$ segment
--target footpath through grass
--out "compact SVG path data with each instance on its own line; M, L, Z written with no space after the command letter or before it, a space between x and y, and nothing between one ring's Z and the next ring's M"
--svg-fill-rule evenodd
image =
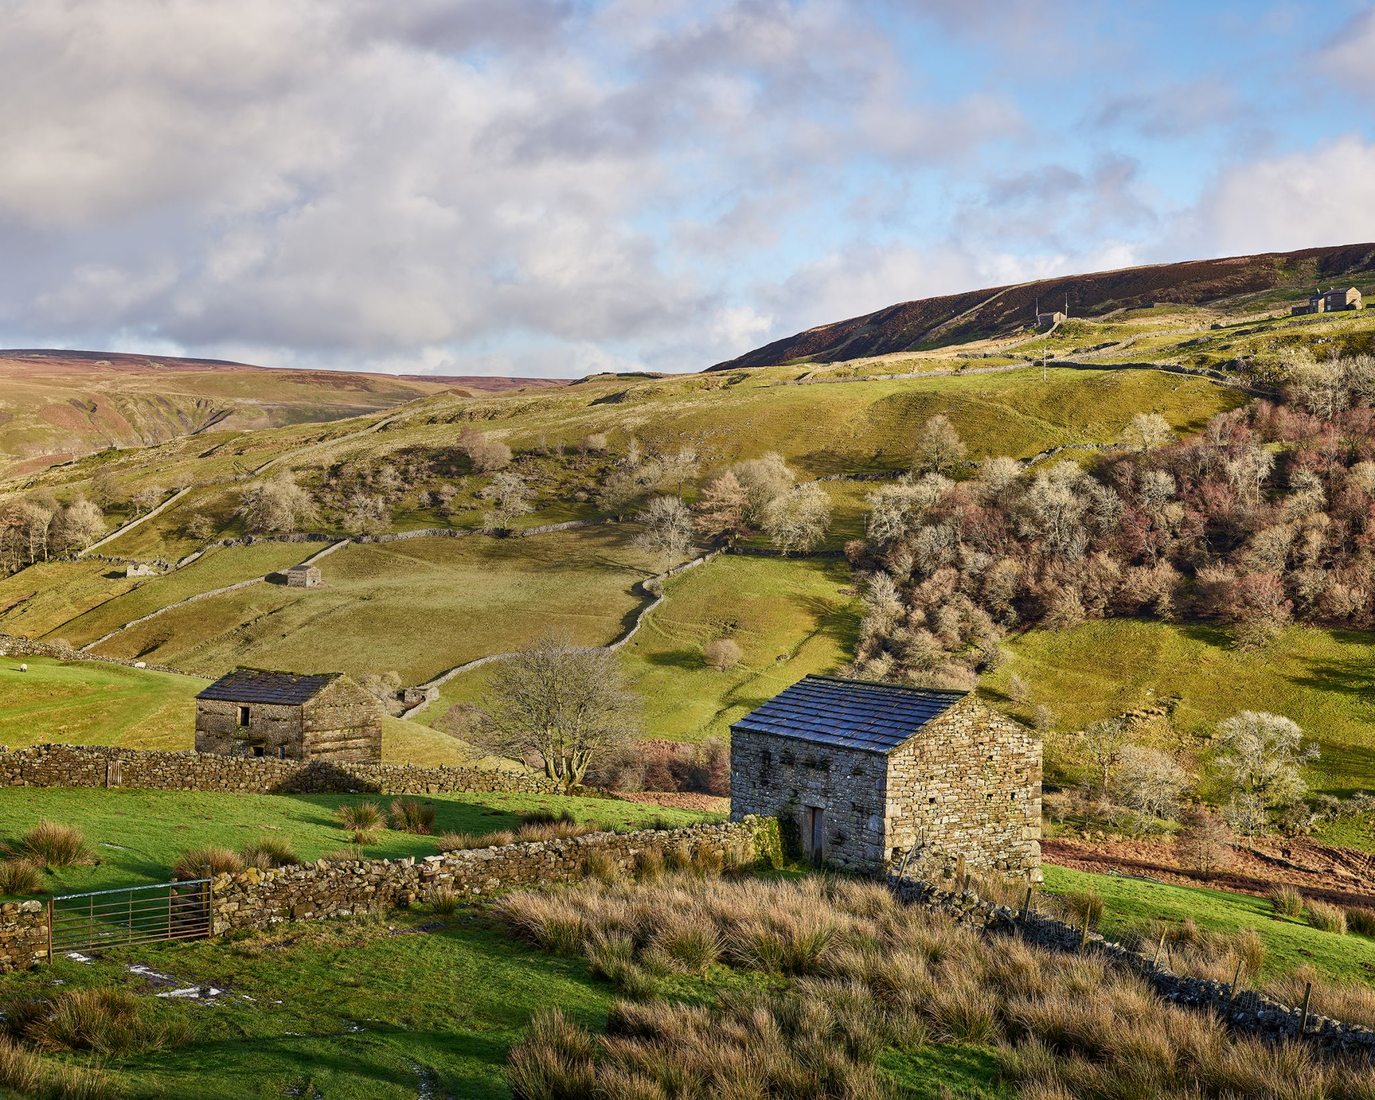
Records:
M1176 923L1191 919L1205 931L1227 933L1254 928L1266 945L1266 958L1260 974L1267 978L1280 976L1303 966L1311 966L1325 976L1342 982L1375 985L1375 940L1352 933L1341 935L1316 929L1305 922L1278 915L1268 900L1250 895L1204 888L1173 885L1141 878L1085 872L1049 865L1044 867L1047 890L1054 893L1091 890L1102 896L1106 905L1099 929L1110 939L1144 929L1153 921Z
M243 848L265 837L288 844L302 860L314 860L327 853L350 849L350 838L334 816L338 806L370 801L388 808L394 796L330 794L264 795L119 789L13 788L0 793L0 840L14 840L45 818L82 829L100 864L56 869L44 874L45 889L56 894L165 881L179 854L191 848L216 847ZM607 799L525 794L481 793L405 797L433 803L436 812L433 835L416 835L388 829L380 832L376 842L359 850L366 859L436 855L435 836L445 832L483 833L517 827L521 814L537 810L568 811L578 820L613 829L645 828L658 821L681 826L721 816Z

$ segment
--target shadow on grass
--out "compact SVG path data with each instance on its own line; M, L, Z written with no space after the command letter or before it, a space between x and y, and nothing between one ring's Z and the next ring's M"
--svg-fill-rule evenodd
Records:
M686 649L676 650L646 654L643 659L648 663L653 665L695 671L700 671L707 667L700 652Z

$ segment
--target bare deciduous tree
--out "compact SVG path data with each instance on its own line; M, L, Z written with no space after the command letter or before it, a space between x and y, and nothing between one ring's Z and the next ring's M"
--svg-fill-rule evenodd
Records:
M699 532L708 538L732 545L747 529L747 516L749 505L747 492L733 471L727 471L709 483L703 491L697 503L695 524Z
M1188 775L1170 755L1149 746L1128 744L1120 750L1114 781L1115 800L1134 813L1137 832L1145 831L1155 820L1172 818L1179 810L1180 801L1189 784Z
M474 470L480 473L485 473L503 469L508 466L512 460L512 451L508 445L473 427L466 427L460 435L457 448L468 457Z
M474 739L489 751L514 759L537 758L548 776L570 787L581 783L590 765L601 758L621 750L639 733L638 701L625 687L616 655L605 649L576 646L564 640L551 639L497 664Z
M1173 430L1163 416L1157 413L1136 413L1121 435L1123 443L1135 450L1143 453L1171 442L1174 438Z
M765 508L760 526L769 536L775 547L785 554L809 550L823 539L829 526L831 514L829 498L821 487L813 482L794 487L771 500Z
M918 473L952 474L963 466L967 453L967 447L949 418L942 414L936 414L928 419L919 431L916 439L913 469Z
M318 517L317 509L310 495L287 474L283 473L269 480L254 485L244 492L240 506L236 514L242 518L246 529L253 533L284 533L294 531L309 523L315 522Z
M1271 713L1244 711L1219 724L1214 766L1231 793L1228 809L1229 823L1248 836L1263 830L1274 811L1293 805L1304 797L1308 788L1301 774L1302 763L1318 758L1317 746L1306 744L1301 728L1289 718Z
M717 638L707 643L703 654L705 663L710 667L718 671L727 671L736 667L742 658L743 654L740 646L730 638Z
M532 511L533 507L532 501L533 493L525 479L514 471L502 470L493 476L490 484L480 494L491 502L491 506L484 515L484 524L488 530L507 531L515 519Z
M692 515L680 497L672 496L659 496L652 499L645 510L636 517L645 528L636 540L637 545L650 552L662 555L665 569L685 556L692 544L693 528Z

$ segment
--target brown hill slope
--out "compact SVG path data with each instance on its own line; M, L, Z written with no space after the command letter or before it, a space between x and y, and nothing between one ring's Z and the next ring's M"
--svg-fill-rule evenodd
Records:
M1295 300L1320 285L1351 280L1362 286L1375 278L1375 244L1369 243L1307 250L1147 266L1083 275L1070 276L899 303L869 314L809 329L708 368L720 370L803 361L829 362L943 346L1013 333L1033 322L1037 300L1045 309L1062 309L1067 299L1071 315L1098 316L1116 309L1148 306L1154 303L1197 305L1290 289Z
M279 369L216 360L176 358L100 352L18 349L0 351L0 474L28 472L107 448L146 445L212 430L268 428L296 423L330 421L387 410L408 401L457 388L472 395L524 386L558 384L544 379L401 376L363 372Z

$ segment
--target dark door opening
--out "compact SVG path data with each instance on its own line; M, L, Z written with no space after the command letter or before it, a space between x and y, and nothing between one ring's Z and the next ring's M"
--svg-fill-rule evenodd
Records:
M807 835L807 853L811 861L816 865L824 861L825 849L824 810L820 808L808 807Z
M247 727L250 723L250 708L247 706L239 706L237 709L237 723L240 728Z
M265 754L265 748L261 745L255 745L253 748L253 756L256 758L262 758Z

